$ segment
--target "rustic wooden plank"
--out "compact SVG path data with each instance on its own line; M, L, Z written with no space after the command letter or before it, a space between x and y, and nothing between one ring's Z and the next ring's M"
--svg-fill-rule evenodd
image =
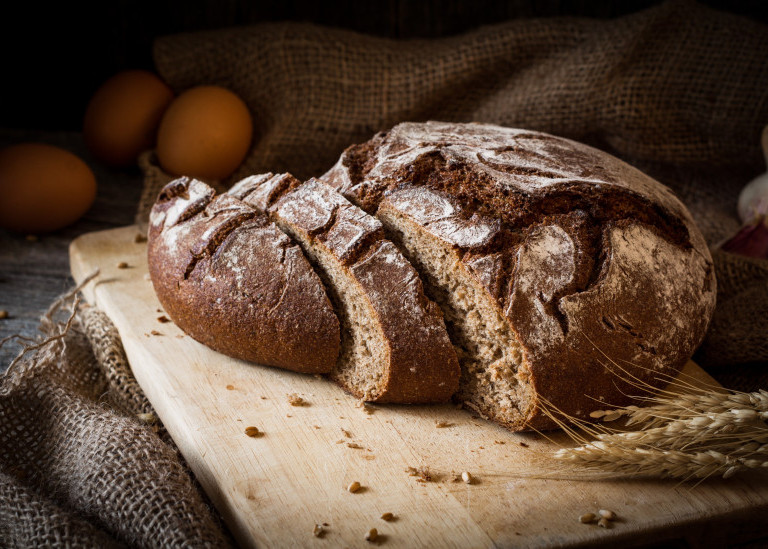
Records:
M707 547L728 538L732 543L768 533L768 525L761 520L768 512L766 477L745 476L693 486L672 481L590 482L546 478L551 471L548 455L564 439L556 436L554 443L536 435L511 433L451 406L378 406L368 415L354 399L326 380L238 361L214 352L192 340L172 324L157 321L162 312L146 273L146 245L133 242L135 228L129 227L80 236L71 246L72 273L78 281L98 267L102 275L86 287L87 298L105 311L118 328L135 376L200 482L242 545L280 547L314 544L312 529L315 523L328 523L324 541L335 546L365 547L364 533L376 526L390 547L585 546L616 546L655 543L672 539L689 539ZM579 514L611 507L622 518L609 530L578 523ZM433 480L424 484L406 472L407 467L429 467ZM470 485L452 481L454 473L470 471L477 481ZM309 405L292 407L286 395L297 392ZM702 380L713 381L691 362L686 371ZM243 431L252 424L265 434L259 438L248 438ZM355 479L366 487L354 495L344 488ZM389 523L378 519L382 512L393 512L399 519ZM438 420L453 424L446 428L435 428ZM115 267L121 260L131 265L127 270Z

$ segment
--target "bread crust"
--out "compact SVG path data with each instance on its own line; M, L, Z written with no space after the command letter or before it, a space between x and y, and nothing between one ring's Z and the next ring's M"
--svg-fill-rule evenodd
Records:
M308 373L325 373L330 371L337 358L340 340L339 323L322 283L298 247L261 212L231 195L216 195L205 183L189 178L181 178L171 182L162 190L150 216L148 243L149 273L158 298L171 319L184 331L198 341L229 356L257 363Z
M629 403L640 391L620 378L631 376L656 388L664 385L686 362L703 339L715 305L716 283L709 249L686 208L669 189L625 163L595 148L547 134L487 124L403 123L361 145L350 147L322 179L367 211L375 213L379 207L396 208L460 254L468 272L486 289L487 295L505 315L523 347L527 380L532 385L537 400L521 421L506 426L513 429L553 427L542 405L585 419L591 410ZM495 421L504 422L493 408L480 411Z

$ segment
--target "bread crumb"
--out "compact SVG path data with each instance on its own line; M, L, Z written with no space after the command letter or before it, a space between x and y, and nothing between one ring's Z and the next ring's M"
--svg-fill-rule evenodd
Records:
M157 316L157 321L161 323L168 323L172 321L167 317L168 316L162 315L158 317Z
M364 447L356 443L348 443L346 444L348 448L357 449L364 449Z
M296 407L304 406L308 404L303 398L296 393L289 393L287 397L289 404Z
M411 476L418 477L417 480L421 482L428 482L432 480L432 475L428 467L421 467L417 468L409 466L405 471Z
M373 542L377 540L378 536L378 532L376 528L372 528L366 533L365 537L366 541Z
M147 242L147 238L148 237L143 234L139 233L135 235L134 242L137 243L142 243Z
M435 426L437 428L445 428L450 427L454 425L454 423L443 421L436 421Z
M520 441L519 444L521 447L528 448L529 446L528 444L522 441Z
M501 445L505 444L505 441L501 440L494 440L494 443L497 444Z
M356 405L356 407L360 408L367 414L373 414L375 410L368 402L362 401L358 401Z
M9 315L8 311L4 310L0 310L0 319L5 319L9 318Z
M341 431L345 437L350 438L352 438L352 434L347 430L343 428L341 428Z
M119 269L125 269L129 268L129 264L127 262L123 261L121 261L115 266Z
M358 481L355 481L348 485L347 490L352 493L355 493L361 490L362 486L361 485Z
M318 425L313 425L313 428L318 430L322 428Z
M150 334L154 336L163 336L164 334L156 330L151 330Z
M386 512L382 514L380 518L385 521L391 521L395 518L392 512Z
M244 431L246 435L252 438L257 438L263 436L263 434L257 427L253 426L248 426Z
M226 387L227 390L233 390L236 388L233 385L229 384Z
M324 530L323 525L319 524L315 524L313 530L313 535L316 537L321 537L323 536L325 531Z

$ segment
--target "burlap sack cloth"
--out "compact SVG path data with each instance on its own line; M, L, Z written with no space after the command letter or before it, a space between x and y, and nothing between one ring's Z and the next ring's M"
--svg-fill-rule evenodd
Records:
M736 231L735 199L744 184L765 169L759 146L760 131L768 121L768 27L735 16L721 13L688 1L675 1L614 21L566 18L512 21L443 40L399 42L300 24L276 24L166 37L155 42L156 69L176 91L204 83L227 86L246 100L254 115L256 130L253 149L234 179L250 173L289 171L302 178L324 173L345 147L403 120L481 121L545 131L583 141L612 152L671 186L689 207L712 246ZM100 312L84 308L73 318L65 335L31 353L0 384L0 546L55 545L218 546L228 541L169 440L141 421L151 409L130 375L117 335ZM714 252L720 288L717 316L696 359L714 373L764 388L768 350L768 262ZM137 221L143 221L160 185L168 180L148 154L141 159L147 182ZM46 319L47 334L63 333L68 326Z

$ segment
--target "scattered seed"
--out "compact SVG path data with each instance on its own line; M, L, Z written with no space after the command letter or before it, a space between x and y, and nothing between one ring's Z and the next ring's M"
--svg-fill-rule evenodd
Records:
M0 310L0 319L6 319L10 316L9 315L8 311L4 310Z
M352 437L351 433L347 430L343 428L341 428L341 431L344 436L348 438L350 438Z
M226 387L227 390L233 390L236 388L233 385L229 384Z
M364 447L356 443L347 443L347 447L354 449L363 449Z
M357 481L353 481L347 488L348 491L352 493L356 493L357 492L361 489L361 484Z
M611 524L608 520L604 518L600 518L598 521L598 526L604 528L611 528Z
M601 517L609 521L611 521L615 520L617 516L615 512L614 512L610 510L602 509L598 511L598 512Z
M390 512L386 512L382 514L380 518L385 521L390 521L394 519L394 515Z
M505 441L501 440L494 440L494 443L497 444L501 445L505 444Z
M453 426L454 424L449 422L441 421L437 421L435 425L436 428L445 428Z
M618 410L613 410L608 412L602 417L602 421L605 422L609 422L614 421L622 417L622 412Z
M466 471L465 471L461 473L461 475L462 481L467 484L471 484L473 480L473 479L470 473Z
M244 431L246 435L252 438L257 438L262 436L263 434L257 427L253 426L249 426Z
M154 336L160 336L164 335L164 334L156 330L151 330L150 334Z
M299 406L303 406L308 403L300 396L296 393L292 393L287 395L288 402L292 406L298 407Z
M312 532L315 537L322 537L325 531L324 530L323 526L320 524L315 524Z
M117 268L120 269L125 269L129 267L128 263L124 261L122 261L117 264Z
M594 522L596 518L595 514L591 513L585 513L579 517L579 522L586 524Z
M161 323L168 323L172 321L167 317L168 316L162 315L158 317L157 316L157 321Z
M377 540L378 536L378 532L376 528L372 528L366 533L365 538L366 541L373 542Z

